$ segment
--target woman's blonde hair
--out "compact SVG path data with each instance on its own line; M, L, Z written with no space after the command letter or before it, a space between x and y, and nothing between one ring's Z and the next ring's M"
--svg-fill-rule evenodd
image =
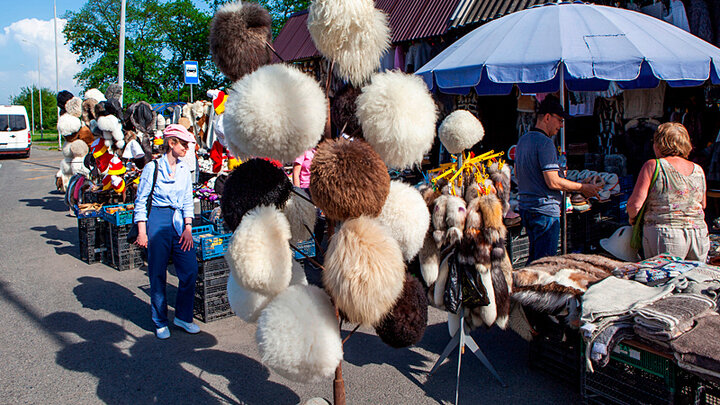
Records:
M660 155L659 157L680 156L684 158L688 157L692 149L690 138L686 128L681 123L673 122L667 122L659 126L654 134L653 140L655 148Z

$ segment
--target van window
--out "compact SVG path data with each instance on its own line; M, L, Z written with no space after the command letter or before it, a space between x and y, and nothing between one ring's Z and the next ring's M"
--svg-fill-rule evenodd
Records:
M0 114L0 131L18 131L26 129L27 127L25 116L20 114L4 115Z

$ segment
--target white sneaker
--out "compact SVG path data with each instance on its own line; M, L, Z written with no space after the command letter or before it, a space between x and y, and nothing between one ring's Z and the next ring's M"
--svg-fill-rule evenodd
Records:
M159 339L168 339L170 336L170 331L169 329L166 325L165 327L157 328L156 331L156 337Z
M175 318L173 322L177 326L183 329L188 333L193 334L199 333L200 332L200 328L195 324L191 322L186 322L181 320L177 318Z

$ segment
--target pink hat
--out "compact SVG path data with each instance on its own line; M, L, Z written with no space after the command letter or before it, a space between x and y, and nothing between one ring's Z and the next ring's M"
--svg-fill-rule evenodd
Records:
M194 136L183 126L179 124L170 124L165 128L163 132L164 138L171 137L175 137L181 140L185 141L189 143L195 143L196 141Z

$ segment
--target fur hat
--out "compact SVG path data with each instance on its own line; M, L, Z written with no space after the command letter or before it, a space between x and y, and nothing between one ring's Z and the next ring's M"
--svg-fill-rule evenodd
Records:
M310 191L314 204L322 209L328 218L339 220L357 217L364 215L375 217L379 215L389 192L390 180L387 169L378 155L366 142L361 140L349 141L342 139L332 141L323 142L318 148L311 165Z
M271 295L267 295L245 289L238 284L232 272L228 275L227 286L227 290L228 300L232 310L240 318L247 322L255 322L259 316L261 311L270 301L274 297Z
M56 97L57 102L57 106L62 112L66 111L65 107L67 102L74 97L72 93L66 90L63 90L58 93Z
M69 150L71 158L83 157L89 153L89 147L86 142L79 139L69 143ZM63 154L65 149L63 148Z
M210 24L209 43L213 61L220 71L233 82L238 80L245 74L255 71L261 66L271 63L271 52L268 45L272 42L272 34L271 29L272 19L268 11L258 4L249 2L236 1L224 5L217 10Z
M371 84L364 87L357 99L357 116L365 138L390 168L406 168L420 163L425 153L430 150L435 137L435 130L438 113L436 105L421 77L396 71L391 71L374 75Z
M378 220L390 229L392 235L398 243L402 251L405 260L410 261L416 256L422 245L430 223L430 214L420 193L414 188L400 181L391 181L389 193Z
M464 110L456 110L446 117L443 121L438 130L438 135L444 147L451 153L456 154L470 148L483 139L484 135L484 128L480 122L471 112Z
M328 296L318 286L297 286L290 287L274 298L261 313L258 322L256 337L262 361L267 366L282 376L296 382L311 382L332 377L343 356L342 344L334 309Z
M406 274L403 290L396 304L392 310L375 328L376 332L383 342L394 348L401 348L410 346L417 343L422 339L428 320L428 300L421 282L416 278L408 274Z
M123 119L125 129L140 131L146 134L151 134L153 129L154 129L152 125L155 119L156 114L153 110L151 105L144 101L140 101L129 106L126 110Z
M118 120L123 117L123 110L121 105L118 99L108 99L105 103L105 108L108 113L114 115Z
M68 113L63 113L59 118L57 124L57 130L61 136L67 136L75 133L79 131L82 125L80 119Z
M87 90L84 95L84 99L93 99L97 102L101 102L106 101L106 97L105 96L102 92L95 88L94 88Z
M109 85L104 94L107 101L116 100L118 101L118 105L121 97L122 97L123 89L118 83L113 83Z
M287 218L290 224L291 234L292 235L291 242L295 243L307 240L312 237L305 226L313 231L317 217L316 207L304 199L292 193L283 210L283 212ZM302 189L296 188L299 192L306 194Z
M65 103L65 109L67 113L75 117L80 118L82 114L82 100L77 97L73 97Z
M225 225L234 232L245 213L252 209L261 205L269 206L273 205L279 208L284 206L289 197L292 185L285 173L267 160L256 158L247 161L233 170L227 178L221 198L221 208Z
M350 85L346 85L336 92L331 102L331 117L333 124L337 127L338 131L343 130L344 133L350 135L359 135L360 126L357 120L356 113L356 100L362 89Z
M95 112L95 106L98 102L94 99L90 98L84 100L82 104L82 121L87 125L89 125L90 121L96 119Z
M230 269L239 285L249 290L269 295L277 294L289 285L292 272L292 256L288 242L291 236L289 224L283 213L273 206L261 206L248 212L234 232L229 244L225 257Z
M324 133L327 115L327 102L325 96L318 83L310 76L291 66L278 64L265 66L244 77L233 85L231 94L227 101L224 115L224 132L228 147L233 154L238 155L244 154L267 157L289 162L301 155L305 151L317 145Z
M111 113L107 111L106 106L106 101L101 101L96 104L95 105L94 110L94 114L97 120L101 117L110 115Z
M310 3L308 19L308 29L317 48L327 59L335 61L335 72L337 76L357 86L362 85L380 66L380 60L387 51L390 45L390 30L386 14L375 8L373 0L338 1L334 0L316 0Z
M401 251L397 243L392 237L389 230L375 219L367 217L359 217L345 222L337 233L331 238L324 262L325 268L322 274L323 284L340 310L344 312L350 322L371 326L375 325L392 309L402 290L405 277L405 267Z

